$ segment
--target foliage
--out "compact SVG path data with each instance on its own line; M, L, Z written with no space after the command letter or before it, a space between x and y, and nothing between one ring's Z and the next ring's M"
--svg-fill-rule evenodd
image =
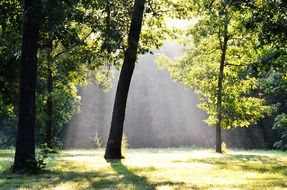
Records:
M283 113L284 114L278 115L276 116L275 121L273 128L274 129L280 130L281 132L281 140L275 143L274 145L276 148L280 148L284 150L287 150L287 114Z
M227 153L228 149L227 146L228 145L224 142L221 143L222 153Z
M269 1L263 0L265 1L256 1L247 5L252 11L252 16L246 24L247 28L256 29L259 31L259 39L262 45L271 45L274 47L286 47L285 43L287 39L287 19L286 17L287 5L286 1L282 0L273 1Z
M229 1L209 0L205 1L167 0L148 0L141 35L140 46L138 53L151 53L154 49L159 48L168 36L175 37L173 33L167 29L165 19L169 17L175 18L188 19L196 17L199 21L186 32L180 40L186 45L186 51L183 56L174 61L162 56L161 61L170 73L173 79L192 89L200 95L200 107L208 112L209 118L205 121L210 125L215 125L217 112L216 105L217 84L219 63L224 39L224 26L228 25L228 46L224 71L223 94L223 127L228 129L236 127L246 127L255 123L261 118L267 116L262 114L270 111L266 104L273 108L271 127L281 133L282 139L275 144L276 147L286 149L285 135L287 128L284 122L287 109L286 101L287 87L286 65L287 57L286 49L287 29L286 11L287 5L284 0L270 1L265 0L247 1ZM61 141L62 132L74 113L80 110L80 98L77 94L77 85L83 86L93 82L99 86L105 91L109 91L114 77L114 68L120 69L127 45L128 28L131 18L133 0L119 1L95 0L91 1L83 0L53 1L41 1L41 15L36 15L41 21L41 33L39 45L39 59L37 93L37 123L39 131L37 138L40 144L43 140L44 130L47 119L47 110L46 106L48 97L53 97L53 119L55 142ZM0 6L0 145L9 146L14 144L16 134L19 71L20 65L23 5L18 0L1 0ZM52 69L53 91L50 95L47 91L48 69Z
M16 0L4 0L0 2L0 87L1 91L0 98L0 142L1 146L10 146L14 144L16 131L15 129L16 123L17 117L16 119L17 108L15 105L18 100L18 88L20 52L21 35L20 34L21 28L19 24L22 15L21 4Z
M126 135L124 133L122 139L122 140L121 144L122 142L121 146L122 154L125 154L127 150L129 145L128 144L128 140Z
M15 130L16 122L16 117L13 105L6 105L1 102L1 97L0 100L0 146L3 147L7 147L11 146L15 144L15 136L16 132Z
M47 146L47 144L42 144L38 153L36 156L36 160L38 169L42 169L41 170L45 168L46 167L48 162L49 162L49 160L53 159L56 153L59 153L54 149L52 149Z
M252 94L258 92L259 84L258 79L249 72L248 65L254 62L257 58L257 50L253 48L256 43L255 33L248 33L242 28L241 21L243 15L231 6L220 1L214 1L212 6L208 6L203 2L199 1L198 9L202 10L198 15L198 22L186 32L187 37L183 36L181 41L189 42L183 55L174 61L164 56L158 57L159 66L168 70L172 79L181 83L185 86L194 90L199 95L200 99L199 107L207 112L209 116L206 121L210 126L214 126L217 122L217 114L218 110L217 105L219 66L223 53L223 42L226 37L227 40L227 47L224 64L224 74L222 94L222 110L223 118L221 123L223 128L230 129L236 127L248 127L258 121L268 110L263 99ZM227 35L225 38L224 28L227 28Z
M102 139L98 134L97 132L93 138L91 138L93 141L96 147L96 149L102 149L103 143L102 144Z
M29 171L24 171L26 172L34 174L39 173L45 169L49 161L49 160L53 159L57 151L48 147L47 144L42 144L38 152L37 152L35 160L33 159L27 161L28 163L28 167Z
M281 68L281 70L269 72L265 75L266 77L262 79L262 89L263 89L265 93L265 97L267 101L273 108L273 112L272 116L274 119L273 129L280 132L281 136L281 139L274 144L274 148L279 148L285 150L287 149L286 144L287 146L287 134L286 136L287 128L286 116L287 108L287 104L286 102L287 98L286 93L287 95L287 83L286 70L283 69L285 68Z
M55 142L57 142L56 138L61 138L63 130L70 120L73 114L77 112L80 108L80 98L77 94L77 90L75 86L71 84L68 86L57 85L54 89L52 96L54 101L53 102L54 113L52 122L53 120L54 132L53 130L54 136L54 142L59 145L62 146L59 144ZM43 136L45 135L45 131L44 131L46 123L47 118L46 109L46 97L42 95L39 95L37 99L37 122L40 135Z
M64 2L56 1L41 1L41 13L34 17L41 20L40 29L39 54L37 93L37 122L39 133L43 135L45 123L47 120L47 110L46 106L48 95L54 99L53 120L56 132L55 133L56 137L60 137L59 134L70 119L72 114L79 108L79 98L76 94L75 87L78 85L86 85L91 82L95 83L101 87L104 91L108 91L111 87L114 73L112 65L119 69L123 58L123 53L126 48L127 40L128 27L131 17L133 1L102 1L96 0L92 1L86 1L73 0ZM0 81L1 95L0 99L1 105L1 118L0 116L1 129L9 139L15 136L17 106L19 69L22 21L22 4L15 0L10 1L6 0L0 2ZM145 15L145 27L139 52L143 53L160 46L164 37L167 32L163 18L164 14L160 14L161 3L165 2L150 1L150 5L151 11ZM52 94L48 94L47 89L48 68L52 70L53 84L54 89ZM42 137L38 135L39 143ZM8 122L10 125L3 124Z
M276 1L256 1L251 5L247 6L252 10L252 14L245 24L248 29L252 31L257 31L259 34L259 44L258 48L264 49L264 52L254 64L254 68L259 78L261 78L261 88L266 102L274 108L271 116L270 117L274 124L270 123L271 127L273 124L273 129L281 133L281 139L273 145L277 148L281 148L286 150L285 134L287 130L287 126L284 122L284 118L287 111L287 106L286 102L287 98L287 76L287 66L286 38L287 40L286 25L287 21L286 12L287 6L286 1L280 0Z

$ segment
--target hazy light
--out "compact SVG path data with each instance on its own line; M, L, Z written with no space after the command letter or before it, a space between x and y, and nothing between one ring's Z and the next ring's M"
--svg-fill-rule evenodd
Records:
M156 55L146 54L139 56L139 62L136 66L132 80L128 98L126 113L124 132L127 136L129 147L168 147L191 146L193 145L205 147L209 147L213 141L211 135L213 129L206 126L202 121L205 117L205 113L197 107L198 99L196 95L190 90L185 89L183 86L170 80L168 71L159 71L155 63ZM113 87L110 93L103 93L99 88L94 85L90 85L86 88L80 89L81 101L82 105L80 113L74 116L66 132L65 145L66 148L95 148L92 139L96 133L100 136L104 145L106 145L111 119L117 80L116 76ZM171 58L174 58L180 54L182 47L177 43L173 41L166 41L161 49L154 52L156 53L163 53L167 55Z
M206 125L202 120L206 119L206 114L197 107L198 101L198 97L190 90L185 89L183 86L170 80L168 71L159 71L156 66L155 59L157 53L162 53L173 59L181 53L183 47L173 41L166 41L160 49L154 52L154 55L149 54L141 55L135 69L129 93L125 121L124 132L127 136L128 142L130 148L154 147L186 147L190 146L209 147L214 147L215 129ZM103 147L105 146L109 131L116 88L118 77L118 72L116 74L112 90L107 94L94 85L90 85L84 88L79 89L81 97L81 111L73 117L65 132L65 140L64 144L65 148L96 148L95 143L92 141L96 134L101 138ZM249 136L250 131L258 136L256 139L257 145L264 145L264 139L261 133L262 129L258 128L251 129L239 128L239 129L228 131L222 131L223 140L229 147L255 148L249 145L254 143L253 135Z
M178 19L169 18L165 19L166 24L169 29L174 28L172 27L179 29L185 29L192 25L196 24L198 22L198 18L194 18L189 20L183 19Z

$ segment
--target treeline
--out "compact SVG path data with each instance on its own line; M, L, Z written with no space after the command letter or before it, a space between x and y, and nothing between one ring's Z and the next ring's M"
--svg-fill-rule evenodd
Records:
M209 116L205 121L208 125L216 127L216 152L222 152L221 147L222 142L221 133L222 128L229 130L234 128L243 127L248 127L256 125L263 128L266 131L264 136L270 136L268 131L271 128L278 131L281 135L281 139L273 145L277 148L286 149L286 125L287 117L286 113L287 83L286 76L287 72L286 53L286 23L287 3L282 1L231 1L198 1L188 4L193 11L187 11L183 10L183 15L190 14L190 18L196 18L195 23L178 37L180 41L184 44L186 48L183 54L175 60L163 55L159 56L158 60L159 66L169 71L172 79L193 90L200 98L199 108L203 109Z
M105 156L108 159L122 159L121 147L126 103L137 54L147 53L161 46L164 39L177 36L166 28L165 18L172 17L183 19L199 18L197 22L185 35L184 41L189 42L186 54L174 64L170 59L160 62L170 70L172 78L195 90L202 97L200 106L209 114L208 124L217 127L216 150L221 153L221 128L247 127L270 115L273 127L281 131L282 139L275 145L286 149L286 80L286 34L287 30L286 11L287 3L283 1L221 1L213 0L207 1L131 0L121 1L95 0L91 1L81 0L48 1L34 0L25 0L22 5L18 0L2 0L0 4L0 105L0 125L1 145L16 145L16 151L13 172L21 171L37 166L35 158L35 143L44 143L51 148L57 146L61 140L57 139L72 116L79 109L80 101L76 86L82 86L94 82L106 90L110 88L113 75L111 67L121 69L120 77L116 94L110 133Z
M59 144L57 139L73 113L79 109L79 99L76 87L93 82L97 84L105 90L109 89L113 77L111 67L123 68L119 83L119 92L116 98L115 111L111 133L115 140L110 141L106 157L113 157L112 153L117 152L115 157L122 157L118 143L121 139L121 131L116 130L123 127L125 105L132 73L138 53L146 53L160 46L168 31L165 26L163 13L174 6L171 2L149 1L140 0L134 1L84 1L79 0L59 1L46 1L36 0L20 3L20 1L1 1L1 31L1 70L1 134L5 134L1 139L1 144L16 144L16 150L14 164L11 171L24 171L30 168L37 167L37 161L35 157L35 139L40 144L44 142L48 148L52 148ZM138 41L141 35L143 40ZM15 133L16 129L17 125L17 137Z

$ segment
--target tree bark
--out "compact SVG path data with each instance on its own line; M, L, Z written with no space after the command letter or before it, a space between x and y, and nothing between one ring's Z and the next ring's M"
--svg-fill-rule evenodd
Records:
M128 37L128 47L125 53L124 60L119 79L114 104L113 113L110 131L106 149L105 154L105 159L122 159L123 157L121 151L121 144L123 132L123 127L125 116L125 112L128 93L132 76L134 69L137 56L138 43L139 41L141 30L144 11L145 0L135 0L134 8L131 22Z
M51 56L50 51L48 51L47 58L48 64L47 89L48 93L47 98L47 120L45 132L45 141L47 145L47 147L52 148L52 140L53 122L53 99L52 95L53 89L53 84L52 67L52 63L53 61Z
M221 148L222 141L221 137L222 119L222 91L223 85L224 71L226 52L227 48L228 36L228 23L225 23L224 28L224 36L222 48L222 52L221 56L219 73L218 80L218 84L217 103L217 115L216 134L216 152L221 153L222 153L222 146Z
M24 5L24 18L22 40L22 46L20 80L20 95L19 106L18 121L18 125L15 156L14 163L12 167L12 172L23 172L32 168L36 167L35 154L35 96L37 68L37 53L38 45L39 29L39 25L37 19L39 16L38 11L38 6L41 1L35 0L25 0Z

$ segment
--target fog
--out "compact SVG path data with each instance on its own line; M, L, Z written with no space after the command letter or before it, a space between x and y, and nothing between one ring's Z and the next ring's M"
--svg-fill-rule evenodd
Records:
M124 132L127 137L129 146L132 147L161 147L190 146L194 145L201 146L210 146L208 141L211 130L201 121L206 117L203 111L197 108L198 98L191 91L186 89L181 85L171 81L167 72L158 70L155 61L156 55L146 54L139 57L138 63L136 65L129 92L124 128ZM113 87L109 93L105 93L95 85L92 84L84 88L78 89L81 96L81 111L74 115L66 131L65 140L65 148L92 148L94 145L92 139L96 133L100 136L105 144L107 139L111 120L115 93L117 82L117 78L114 82ZM166 42L164 46L154 53L163 53L172 58L180 55L181 47L174 42Z
M205 113L197 107L198 101L198 97L190 90L185 89L183 86L170 80L169 75L166 71L161 71L157 69L155 62L156 55L147 54L139 57L132 80L129 93L124 126L124 132L128 140L129 147L184 147L188 146L207 147L214 147L215 128L206 126L203 120L207 117ZM105 93L96 86L92 84L84 88L78 89L81 96L81 111L74 115L65 132L64 148L94 148L95 145L92 140L97 133L105 146L109 131L116 87L117 83L117 78L114 82L113 87L109 93ZM248 142L247 137L241 139L239 136L245 136L246 129L240 129L231 133L231 135L237 135L236 139L234 136L228 137L227 133L223 132L223 138L231 145L241 147ZM154 53L162 53L172 58L176 57L180 54L181 48L176 42L167 41L161 49ZM248 140L255 140L254 136Z

